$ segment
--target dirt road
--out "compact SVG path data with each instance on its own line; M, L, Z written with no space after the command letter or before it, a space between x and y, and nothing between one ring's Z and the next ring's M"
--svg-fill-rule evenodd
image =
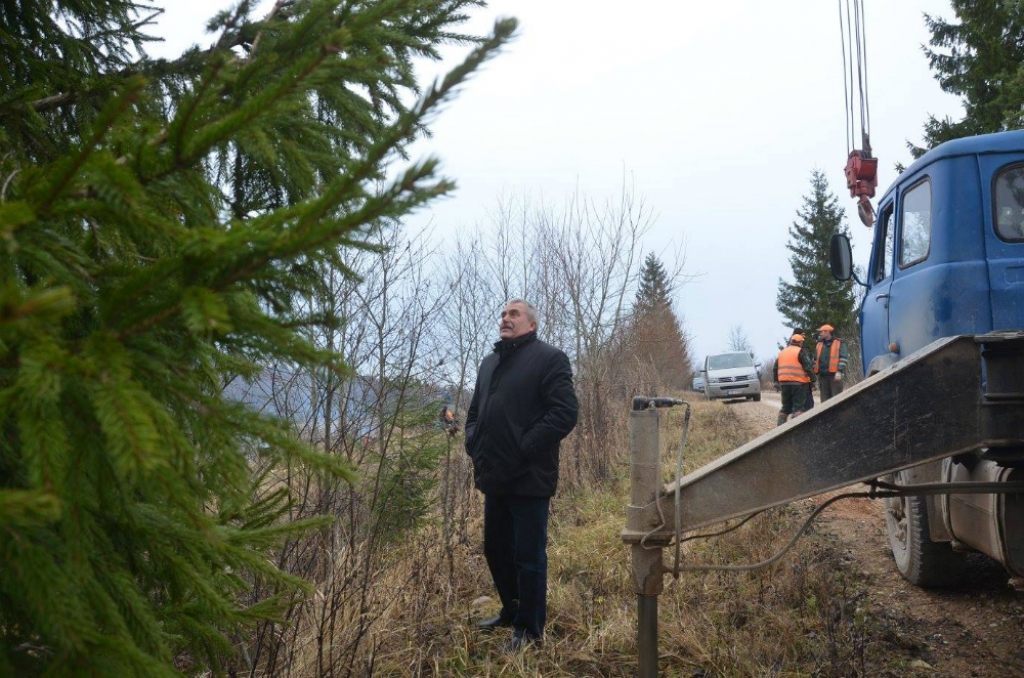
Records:
M1024 676L1024 594L1010 589L1004 569L983 556L972 556L970 576L960 587L949 590L924 590L911 585L900 576L893 563L884 524L881 500L851 499L838 502L827 510L816 523L815 532L842 549L852 566L860 571L867 585L863 605L889 622L896 644L905 649L914 675L955 676ZM777 394L765 393L761 402L727 403L759 435L774 427L779 406ZM819 499L807 503L819 504Z

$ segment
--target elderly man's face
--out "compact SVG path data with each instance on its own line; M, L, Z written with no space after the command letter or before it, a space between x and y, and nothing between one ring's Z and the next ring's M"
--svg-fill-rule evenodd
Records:
M506 305L501 314L499 325L499 335L501 339L514 339L525 335L537 329L537 323L529 320L527 314L527 309L524 304L517 302Z
M829 341L832 337L832 333L827 330L821 330L819 333L819 338L824 341Z

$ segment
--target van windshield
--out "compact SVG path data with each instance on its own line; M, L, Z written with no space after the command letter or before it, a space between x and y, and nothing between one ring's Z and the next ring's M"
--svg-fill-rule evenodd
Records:
M750 356L744 353L732 353L710 356L708 362L708 369L712 370L727 369L753 366L753 362Z

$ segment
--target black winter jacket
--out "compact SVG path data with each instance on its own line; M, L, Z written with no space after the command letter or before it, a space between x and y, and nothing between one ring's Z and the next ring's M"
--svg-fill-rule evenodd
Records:
M494 349L481 363L472 400L467 415L465 431L466 449L473 462L476 488L486 494L549 497L555 493L558 479L559 443L577 423L578 405L573 386L570 362L563 352L537 339L535 332L516 339L496 342Z

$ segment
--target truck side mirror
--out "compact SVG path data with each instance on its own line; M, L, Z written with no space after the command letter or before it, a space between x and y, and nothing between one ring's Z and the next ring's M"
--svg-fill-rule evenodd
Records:
M829 255L829 263L832 275L836 279L842 281L850 280L853 275L852 264L852 254L850 242L847 236L841 233L833 234L830 242Z

